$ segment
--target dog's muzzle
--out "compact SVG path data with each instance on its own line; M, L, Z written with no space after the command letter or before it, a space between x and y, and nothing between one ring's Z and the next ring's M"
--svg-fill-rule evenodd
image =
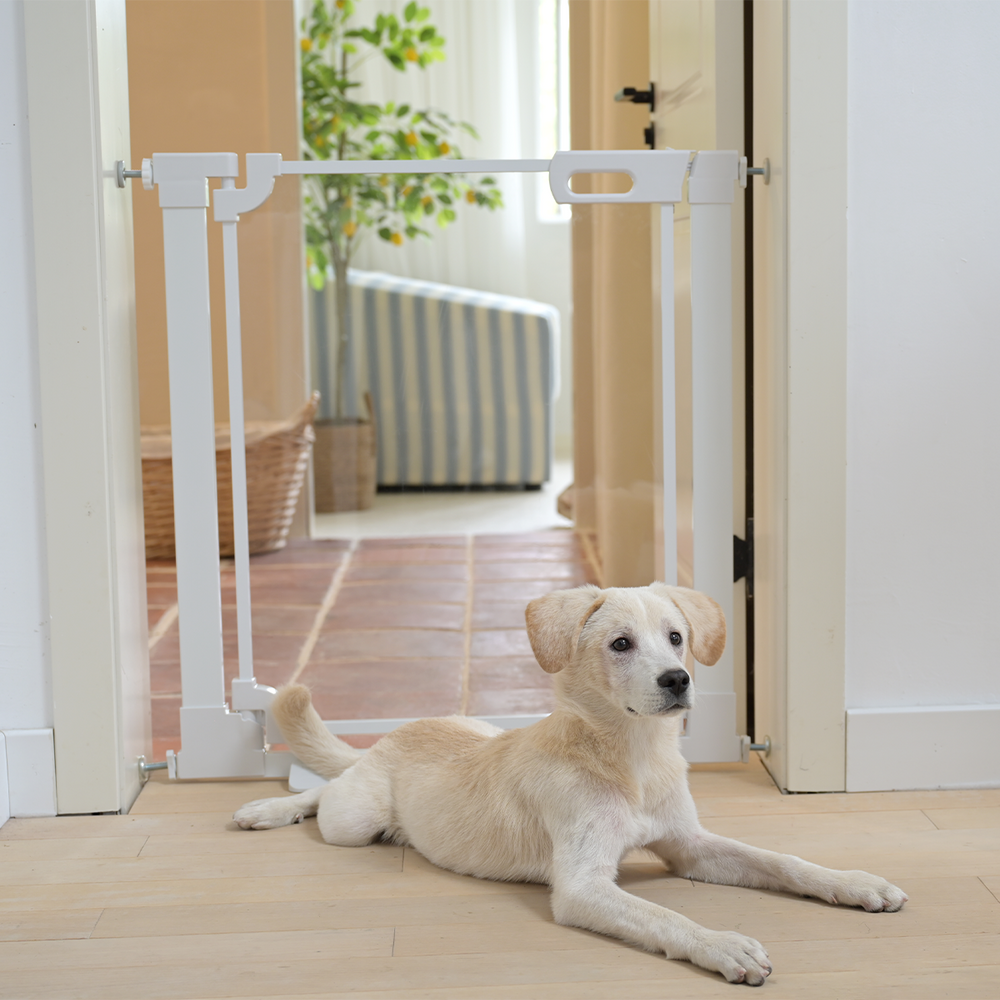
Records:
M674 668L666 671L657 678L657 684L663 690L665 706L665 710L675 707L686 709L691 706L691 679L686 670Z

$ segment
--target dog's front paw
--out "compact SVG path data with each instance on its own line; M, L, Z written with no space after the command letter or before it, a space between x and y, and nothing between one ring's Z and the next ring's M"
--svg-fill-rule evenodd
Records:
M729 982L757 986L763 985L772 970L767 953L758 941L735 932L702 930L698 942L691 951L690 962L703 968L721 973Z
M269 829L301 822L305 816L297 804L290 805L290 798L274 798L255 800L244 805L234 814L233 819L240 828L260 830Z
M831 897L828 901L843 905L860 907L870 912L894 912L899 910L908 899L907 895L899 888L882 878L860 870L837 873L839 877L832 887Z

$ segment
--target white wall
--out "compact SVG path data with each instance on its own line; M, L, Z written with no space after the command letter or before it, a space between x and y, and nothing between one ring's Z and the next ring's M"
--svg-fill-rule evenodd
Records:
M1000 3L908 3L863 1L849 4L849 99L848 522L846 686L850 754L851 709L903 709L916 706L1000 705L1000 674L993 622L1000 602L1000 390L1000 177L1000 132L996 127L1000 72ZM994 747L966 748L997 760ZM934 728L924 715L919 725Z
M27 101L21 3L0 1L0 192L0 357L0 609L0 730L48 728L52 726L51 685L48 649L40 416L28 136Z

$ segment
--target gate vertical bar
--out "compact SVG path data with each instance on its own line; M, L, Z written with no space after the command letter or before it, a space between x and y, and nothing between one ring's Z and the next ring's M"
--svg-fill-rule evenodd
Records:
M732 205L738 173L738 157L735 151L698 152L692 163L688 191L691 214L691 284L694 586L717 601L731 624L733 613L733 518ZM712 712L693 715L687 760L740 760L742 750L737 732L732 643L728 643L722 657L714 666L698 665L695 680L702 702L715 702ZM702 724L711 718L711 733Z
M727 622L732 620L733 565L732 378L731 214L729 205L691 205L692 407L693 444L694 540L694 580L696 588L711 595L723 608ZM730 690L733 658L730 644L716 666L700 668L698 685L701 690Z
M169 187L161 185L163 220L174 509L183 709L224 705L224 682L216 476L215 436L207 234L207 182L204 207L163 205Z
M246 471L242 353L237 234L237 221L226 221L222 224L229 400L234 546L239 669L239 676L242 681L254 681L252 638L251 600L249 572L248 505ZM223 189L233 189L235 181L226 178L223 182Z
M676 425L675 305L674 274L674 204L661 204L660 209L660 329L661 353L661 412L663 497L662 506L663 562L664 583L676 586L678 561L677 522Z

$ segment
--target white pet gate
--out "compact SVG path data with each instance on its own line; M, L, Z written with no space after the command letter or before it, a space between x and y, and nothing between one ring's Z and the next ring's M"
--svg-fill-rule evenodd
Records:
M280 154L246 154L246 187L237 189L238 157L234 153L155 154L138 172L119 169L119 178L141 176L146 189L158 188L163 217L182 695L180 752L167 751L170 778L216 778L291 775L292 786L305 787L312 777L287 753L267 748L281 739L268 707L276 690L255 681L252 651L237 236L238 217L265 203L279 175L328 173L428 173L441 171L442 161L283 161ZM691 210L691 266L694 546L694 584L718 600L730 622L733 613L732 334L731 213L735 183L746 184L746 162L734 151L560 151L550 160L448 160L446 169L458 173L547 172L555 201L565 204L660 204L661 212L662 464L665 484L675 482L674 267L674 205L681 201L685 178ZM232 707L225 702L218 532L207 229L210 178L222 178L214 197L214 220L222 224L232 458L239 676L232 683ZM745 760L750 739L738 735L731 646L716 665L697 669L698 701L688 721L682 745L689 762ZM579 194L570 189L570 177L583 173L625 173L633 180L632 190L621 194ZM677 580L677 510L675 493L663 490L664 563L668 584ZM336 720L326 724L334 733L383 733L407 720ZM531 724L542 716L487 718L504 729Z

